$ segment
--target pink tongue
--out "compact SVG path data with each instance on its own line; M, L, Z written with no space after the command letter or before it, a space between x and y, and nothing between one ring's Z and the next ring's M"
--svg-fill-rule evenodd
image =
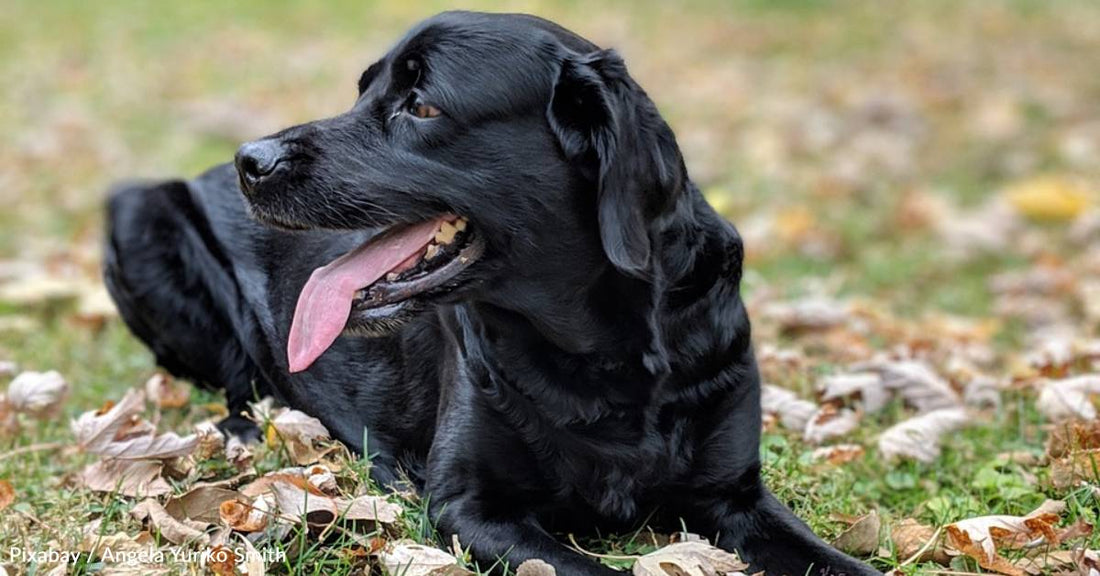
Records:
M339 336L348 320L355 294L358 290L369 286L389 272L410 261L431 241L444 218L413 225L369 241L326 265L315 270L300 293L288 338L289 372L299 372L308 368Z

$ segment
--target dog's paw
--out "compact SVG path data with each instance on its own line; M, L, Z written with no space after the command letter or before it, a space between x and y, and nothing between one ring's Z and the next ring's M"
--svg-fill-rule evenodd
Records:
M257 443L261 438L261 432L256 423L240 415L232 415L223 419L217 423L217 427L227 438L234 437L246 444Z

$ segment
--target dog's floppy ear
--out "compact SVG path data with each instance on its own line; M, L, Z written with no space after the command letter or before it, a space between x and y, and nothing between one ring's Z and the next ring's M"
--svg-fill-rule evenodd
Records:
M660 116L654 104L628 74L623 60L612 49L583 55L569 54L563 58L548 111L549 123L560 141L564 155L585 167L598 184L598 221L603 249L613 265L627 274L644 278L650 270L652 255L651 225L655 218L675 203L676 195L681 193L686 177L686 170L672 131Z

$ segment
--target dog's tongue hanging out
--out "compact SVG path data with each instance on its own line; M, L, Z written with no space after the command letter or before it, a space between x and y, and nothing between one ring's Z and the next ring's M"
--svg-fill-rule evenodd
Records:
M388 273L397 269L417 256L433 238L445 217L398 229L374 238L326 265L315 270L301 291L296 307L288 339L289 372L299 372L308 368L339 336L348 320L356 292L371 285Z

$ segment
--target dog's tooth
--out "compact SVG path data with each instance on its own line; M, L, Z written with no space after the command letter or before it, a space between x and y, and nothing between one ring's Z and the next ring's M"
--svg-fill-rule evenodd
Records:
M393 282L397 280L399 276L399 274L394 272L391 272L386 275L385 279L389 282Z
M466 218L460 218L454 223L454 227L459 231L465 231L467 226L467 222Z
M444 222L435 236L434 239L438 244L450 244L453 240L458 231L458 230L454 225L449 222Z
M428 244L425 254L425 258L429 260L433 259L438 255L440 251L440 247L436 244Z

